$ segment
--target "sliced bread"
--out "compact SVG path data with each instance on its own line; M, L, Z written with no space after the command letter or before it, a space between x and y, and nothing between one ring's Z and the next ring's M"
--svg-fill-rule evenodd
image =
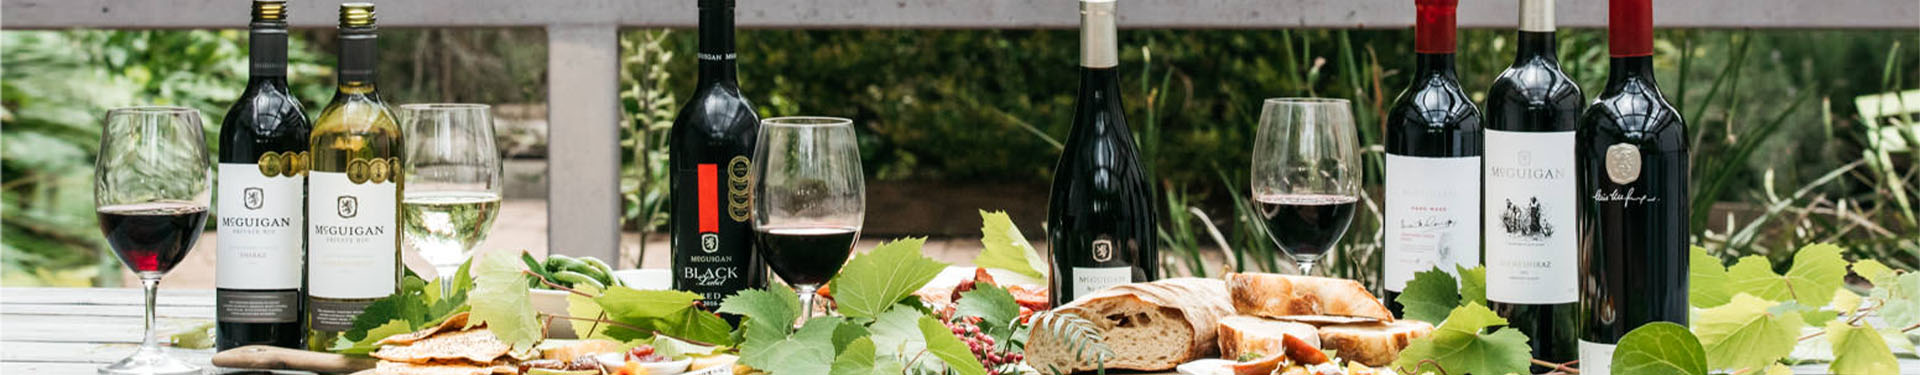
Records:
M1232 314L1232 306L1228 304L1225 284L1218 279L1177 278L1147 283L1125 284L1105 289L1059 308L1055 313L1072 313L1090 321L1116 356L1105 361L1106 368L1145 371L1164 371L1194 359L1210 358L1218 353L1216 329L1219 319ZM1035 327L1025 350L1028 363L1045 374L1081 372L1095 369L1098 365L1091 356L1076 358L1068 343L1043 327Z
M1218 328L1218 341L1222 359L1242 360L1284 353L1283 337L1290 335L1300 339L1312 347L1320 348L1320 341L1316 328L1312 325L1274 320L1244 315L1238 315L1221 318Z
M1370 366L1385 366L1397 359L1400 351L1407 347L1412 340L1431 334L1434 328L1430 323L1414 320L1402 320L1394 322L1368 323L1324 326L1319 329L1320 341L1323 348L1335 351L1339 357Z
M1387 322L1393 321L1393 317L1383 304L1370 293L1358 281L1343 279L1258 273L1232 273L1226 276L1233 306L1239 313L1274 318L1304 315L1324 315L1371 318Z

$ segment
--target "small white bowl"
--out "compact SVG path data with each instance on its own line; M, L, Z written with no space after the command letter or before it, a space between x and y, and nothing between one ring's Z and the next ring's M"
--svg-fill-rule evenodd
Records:
M612 271L612 276L620 281L627 287L639 290L664 290L672 288L672 272L668 269L628 269Z
M565 291L542 289L530 289L530 301L537 312L553 315L567 315L567 308L568 304L567 297L569 293ZM549 337L553 338L570 339L576 336L568 321L564 319L554 319L548 331Z

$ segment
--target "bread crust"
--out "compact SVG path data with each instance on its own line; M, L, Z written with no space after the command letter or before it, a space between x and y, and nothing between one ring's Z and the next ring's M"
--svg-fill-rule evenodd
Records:
M1385 366L1397 360L1400 351L1407 347L1412 340L1429 335L1434 328L1431 324L1416 320L1403 320L1390 323L1369 323L1323 326L1319 331L1322 347L1336 351L1340 357L1369 366Z
M1229 273L1226 278L1233 306L1239 313L1274 318L1308 315L1324 315L1369 318L1387 322L1394 321L1392 315L1381 302L1356 281L1343 279L1258 273Z
M1108 345L1115 348L1116 357L1106 361L1107 368L1144 371L1164 371L1194 359L1215 357L1218 353L1217 326L1221 318L1232 314L1234 308L1228 303L1225 283L1221 280L1193 278L1176 278L1147 283L1126 284L1106 289L1059 308L1055 312L1071 312L1091 321L1100 332ZM1089 359L1073 361L1072 354L1064 344L1043 329L1035 329L1026 350L1028 362L1045 373L1050 366L1069 372L1092 370L1098 365ZM1150 331L1161 333L1150 337L1165 337L1166 342L1147 346L1140 351L1156 349L1168 351L1163 353L1123 352L1121 334L1139 334ZM1140 348L1138 342L1125 342L1127 348ZM1152 319L1156 316L1175 317L1179 319Z
M1316 348L1320 347L1319 334L1314 326L1305 324L1268 319L1247 315L1237 315L1221 318L1217 334L1222 359L1238 360L1250 353L1263 357L1284 352L1282 335L1291 335Z

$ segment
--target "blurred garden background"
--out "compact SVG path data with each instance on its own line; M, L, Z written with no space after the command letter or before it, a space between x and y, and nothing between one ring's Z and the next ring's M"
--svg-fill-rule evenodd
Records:
M1920 267L1920 167L1915 164L1913 115L1863 116L1858 97L1920 89L1920 33L1910 31L1662 30L1658 34L1656 68L1663 88L1685 116L1693 134L1694 241L1722 258L1765 253L1781 264L1790 251L1811 242L1838 242L1856 259L1869 257L1906 270ZM743 30L738 33L741 86L763 117L801 114L851 117L859 128L870 189L868 238L926 235L970 243L979 237L976 210L1007 210L1038 246L1049 175L1068 127L1078 78L1076 30ZM1334 275L1371 280L1376 272L1381 112L1406 85L1413 34L1405 30L1123 30L1121 59L1128 114L1157 185L1167 273L1213 275L1225 269L1284 270L1270 242L1261 237L1243 202L1251 140L1261 99L1285 95L1354 99L1375 193L1329 268ZM0 210L0 285L121 285L119 266L104 251L94 221L90 179L101 114L109 107L148 103L190 106L205 112L210 145L222 114L246 82L244 30L97 31L0 31L0 147L4 200ZM389 103L472 102L496 104L509 178L507 216L525 222L498 226L488 245L545 248L546 37L541 29L383 29L379 85ZM664 267L666 132L695 79L694 33L680 29L623 31L620 94L625 108L623 214L630 252L649 267ZM294 30L290 83L312 114L332 96L332 30ZM1512 30L1462 30L1459 56L1461 81L1477 100L1514 53ZM1562 66L1593 97L1606 77L1605 33L1595 28L1560 31ZM210 260L210 246L195 251Z

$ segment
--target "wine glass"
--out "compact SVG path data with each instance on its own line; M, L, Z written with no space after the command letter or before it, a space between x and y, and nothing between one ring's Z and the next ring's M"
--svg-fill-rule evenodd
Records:
M405 139L402 166L405 185L402 199L403 227L407 240L435 269L440 278L450 278L470 255L473 249L487 237L497 216L502 198L502 167L493 129L492 116L488 104L403 104L400 113Z
M1363 173L1349 101L1341 99L1299 98L1266 99L1260 120L1252 160L1251 194L1271 239L1296 262L1302 275L1310 275L1317 261L1327 254L1349 228L1361 192L1360 183Z
M783 117L763 120L754 151L754 163L750 179L752 198L752 214L756 239L755 247L779 277L794 288L803 302L806 318L813 316L815 290L834 276L849 258L863 224L865 203L863 172L854 132L849 119L825 117Z
M144 336L141 346L129 357L98 369L100 374L198 374L202 369L166 354L158 344L154 324L154 311L158 281L189 253L204 228L210 200L211 166L203 135L200 113L194 109L178 107L128 107L112 109L107 113L95 167L95 200L101 232L120 260L140 278L145 293Z

